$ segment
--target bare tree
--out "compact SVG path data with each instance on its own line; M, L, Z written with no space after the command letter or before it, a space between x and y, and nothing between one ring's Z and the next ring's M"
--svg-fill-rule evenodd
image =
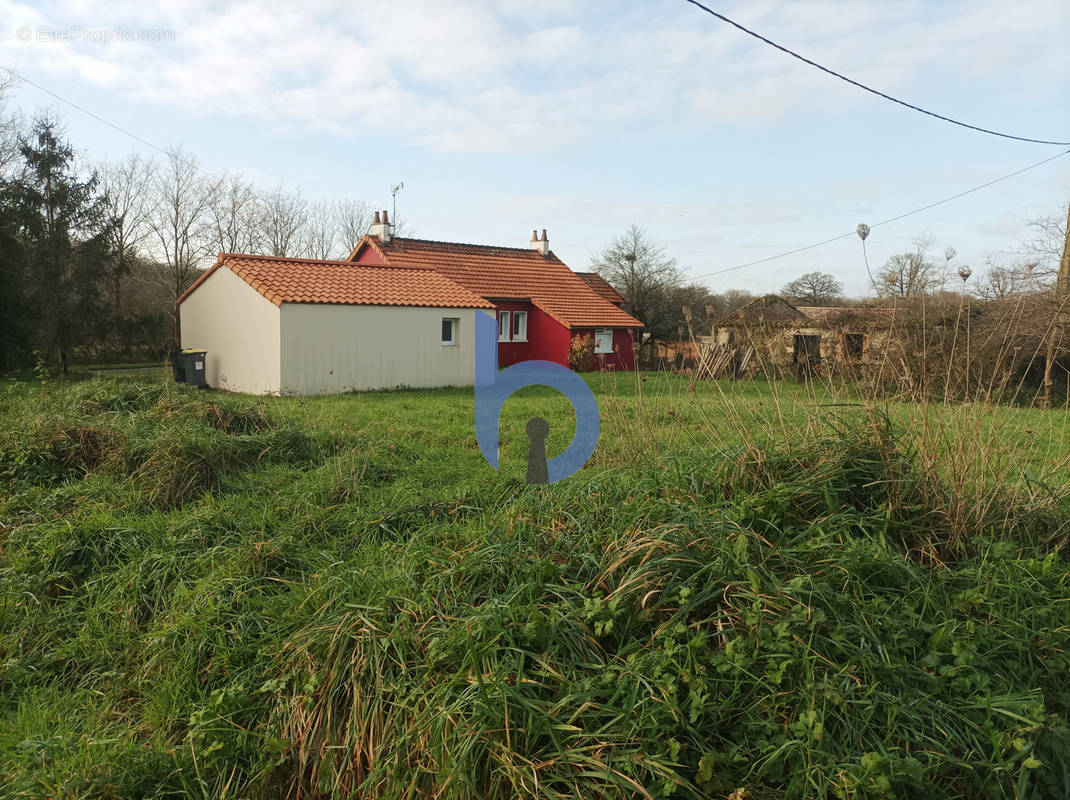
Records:
M989 255L986 259L984 276L977 289L978 295L985 299L996 300L1003 300L1020 294L1020 283L1018 270L1013 267L1001 265Z
M360 200L345 199L336 203L334 208L335 224L339 241L339 252L346 250L342 258L346 258L360 240L369 230L373 216L373 212L370 204ZM399 233L396 223L394 229L395 234Z
M654 297L680 285L682 281L682 274L675 259L667 255L663 249L649 240L645 230L632 223L624 233L613 241L591 260L591 266L626 298L628 307L641 314Z
M300 190L288 191L284 186L280 185L261 197L259 228L263 246L271 256L294 256L302 250L302 233L305 228L309 213L308 204L301 195Z
M153 172L154 205L148 221L155 241L153 271L159 284L166 289L172 305L191 283L211 252L211 208L219 192L219 181L202 172L195 157L173 148ZM177 308L171 307L174 343L181 341Z
M209 209L211 248L217 252L254 253L260 251L259 226L261 212L258 194L255 186L242 175L236 173L223 176Z
M109 237L114 259L114 265L108 281L113 313L118 314L122 306L121 290L123 278L130 274L138 253L152 232L150 221L153 209L152 205L151 190L155 165L137 154L132 154L122 161L106 161L101 164L98 172L106 206L114 224L109 228Z
M395 237L414 237L415 232L413 227L408 219L400 215L396 217L391 217L391 223L392 235Z
M1031 218L1026 221L1026 227L1029 232L1028 237L1022 244L1020 252L1025 261L1034 265L1033 277L1047 286L1053 284L1063 252L1067 231L1067 221L1070 216L1070 202L1056 214Z
M930 251L936 242L931 233L924 233L914 239L910 250L891 256L879 274L877 288L879 296L892 296L909 297L932 292L943 288L948 279L950 263L957 255L953 247L946 248L942 263L934 261L930 255Z
M1001 299L1029 294L1049 292L1053 289L1066 238L1067 218L1070 214L1070 203L1057 214L1032 218L1026 221L1027 235L1015 253L1010 254L1015 258L1009 263L1003 263L991 255L986 257L986 274L978 289L978 294L985 299Z
M681 317L681 308L672 295L682 284L683 276L675 259L669 256L649 239L645 231L633 223L597 255L592 258L591 266L625 297L624 309L646 325L646 330L654 340L669 340L677 338Z
M750 291L737 289L728 289L714 296L716 303L716 308L715 312L717 316L723 316L731 313L756 298Z
M19 159L19 134L24 126L24 120L20 112L8 113L6 106L6 102L9 92L18 83L14 74L4 71L0 73L0 178L7 178L10 170Z
M339 255L338 236L338 221L336 203L329 201L318 201L310 204L302 238L304 255L310 258L320 259L343 258L348 255L348 249L344 255Z
M999 300L1047 291L1051 289L1053 274L1044 274L1038 270L1036 261L1019 261L1008 264L1001 263L989 254L985 260L985 274L977 288L977 295L984 299Z
M800 304L814 306L827 305L842 299L843 290L840 282L831 274L814 271L805 274L784 286L783 293L792 301Z

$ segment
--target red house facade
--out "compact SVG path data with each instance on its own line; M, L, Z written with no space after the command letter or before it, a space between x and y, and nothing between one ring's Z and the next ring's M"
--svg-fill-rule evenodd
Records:
M589 335L595 342L596 367L606 369L635 370L634 343L642 324L594 289L550 251L545 229L541 238L533 232L530 248L510 248L393 237L386 213L377 214L370 233L362 238L350 255L349 261L394 267L432 269L493 304L497 310L499 331L498 361L500 368L526 360L548 360L568 367L571 340Z

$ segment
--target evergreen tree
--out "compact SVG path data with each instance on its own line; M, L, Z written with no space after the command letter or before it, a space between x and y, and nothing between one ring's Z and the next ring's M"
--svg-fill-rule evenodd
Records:
M21 304L30 322L29 339L35 348L67 374L70 355L75 347L84 342L104 310L100 291L111 264L109 233L111 222L95 173L83 180L75 169L73 151L68 142L60 142L57 122L46 115L35 119L28 137L20 138L19 152L25 167L19 176L5 182L0 190L0 210L5 226L16 240L21 257Z
M27 365L30 360L30 350L28 344L28 315L25 303L24 280L24 254L15 233L13 219L0 204L0 372Z

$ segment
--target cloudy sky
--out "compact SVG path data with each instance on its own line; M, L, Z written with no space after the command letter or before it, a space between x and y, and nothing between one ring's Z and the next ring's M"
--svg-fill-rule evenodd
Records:
M398 207L420 237L524 247L534 227L549 229L552 248L576 270L632 221L642 226L697 279L716 289L774 290L803 272L817 269L837 274L852 295L865 293L868 283L856 238L719 276L711 273L851 231L859 223L883 220L1004 175L1068 149L1008 141L950 126L859 91L762 44L680 0L311 0L279 2L48 1L29 3L0 0L0 63L153 144L183 146L211 169L243 171L265 186L299 185L308 199L350 196L389 208L391 185L404 180ZM1070 3L1060 0L709 2L713 8L814 60L910 102L970 123L1032 138L1070 140ZM1028 217L1056 213L1070 197L1070 155L962 199L874 230L867 243L875 267L924 230L959 251L959 261L979 266L986 254L1014 250ZM47 106L63 114L72 142L95 159L151 149L24 83L12 103L28 112Z

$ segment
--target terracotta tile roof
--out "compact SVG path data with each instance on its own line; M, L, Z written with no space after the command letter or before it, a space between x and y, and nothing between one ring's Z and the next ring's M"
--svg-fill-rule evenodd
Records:
M642 327L642 323L603 298L551 252L545 256L531 248L509 248L402 238L393 238L384 244L378 237L365 236L349 257L354 260L365 247L372 247L388 266L433 269L482 297L497 299L526 299L566 327Z
M178 303L182 302L218 268L226 267L277 306L283 303L308 303L407 306L457 308L494 308L492 304L437 272L425 269L405 269L359 265L346 261L320 260L224 253L220 253L215 265L207 271L179 298Z
M600 274L593 272L575 272L578 276L603 298L614 304L624 304L625 298L615 289Z

